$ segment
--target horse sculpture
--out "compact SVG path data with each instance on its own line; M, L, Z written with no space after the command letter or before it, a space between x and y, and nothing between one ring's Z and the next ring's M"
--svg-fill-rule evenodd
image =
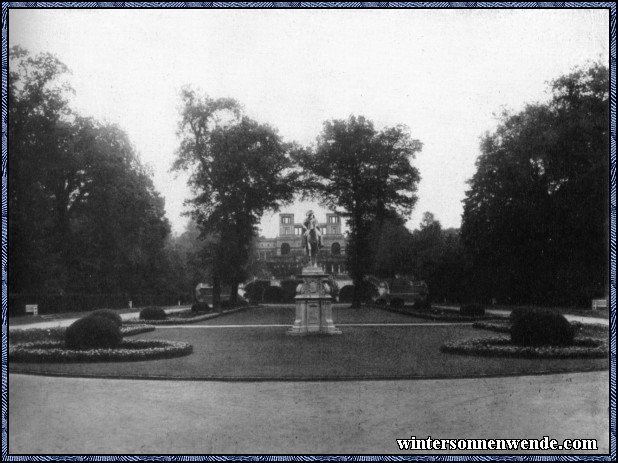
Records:
M313 267L317 267L317 257L319 249L319 240L315 228L308 230L307 238L306 243L306 253L310 260L310 263Z

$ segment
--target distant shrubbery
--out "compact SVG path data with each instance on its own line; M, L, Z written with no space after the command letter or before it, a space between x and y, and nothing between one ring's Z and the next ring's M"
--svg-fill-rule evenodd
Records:
M120 315L116 312L112 310L108 309L98 309L89 314L89 316L97 316L109 319L115 323L120 327L122 324L122 319Z
M395 297L390 300L390 306L394 308L403 308L405 304L405 301L401 298Z
M460 315L465 316L485 316L485 307L479 304L463 304L460 309Z
M72 349L111 348L119 346L122 341L122 336L119 325L109 318L98 316L87 316L76 321L68 327L65 333L65 343L67 348Z
M162 308L158 307L148 307L140 310L139 318L143 320L163 320L167 318L167 316L165 312Z
M192 305L191 310L193 312L206 312L211 310L211 308L207 303L203 302L197 302Z
M283 301L284 295L283 291L280 287L274 286L269 286L264 290L263 297L263 302L268 303L278 303Z
M511 336L511 341L515 344L526 346L551 345L558 346L564 346L573 344L575 330L563 315L557 312L547 309L529 308L513 311L511 317L512 324L510 332Z

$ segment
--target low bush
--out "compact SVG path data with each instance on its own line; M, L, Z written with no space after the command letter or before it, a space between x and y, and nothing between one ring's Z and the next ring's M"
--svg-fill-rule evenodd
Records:
M531 307L519 307L512 310L509 316L509 320L512 324L513 323L517 320L523 317L527 317L529 314L535 310L535 308Z
M270 281L262 280L257 280L250 283L245 286L245 294L246 296L252 304L258 304L263 302L263 295L266 288L270 287Z
M122 341L122 335L119 326L109 318L97 316L88 316L77 320L66 329L65 336L65 344L68 349L112 348L119 346Z
M525 346L538 346L542 345L563 346L567 346L573 344L575 332L574 329L563 315L557 312L547 309L540 309L536 308L523 311L516 316L510 330L511 340L514 344Z
M465 316L485 316L485 307L481 305L477 304L465 304L460 307L460 315Z
M283 291L280 287L274 286L270 286L266 288L263 294L263 302L268 303L277 303L282 302L284 296Z
M388 301L384 298L378 298L375 302L376 306L377 305L383 306L388 304Z
M282 298L282 302L294 302L296 294L296 287L303 281L291 280L285 280L281 282L281 288L283 293Z
M148 307L141 310L139 314L139 318L143 320L163 320L167 318L165 311L159 307Z
M394 308L403 308L405 304L405 301L401 298L395 297L390 300L390 306Z
M120 315L116 312L114 310L106 309L98 309L89 314L89 316L97 316L110 319L111 320L119 326L119 327L122 326L122 319Z
M211 307L205 302L197 302L192 305L191 310L193 312L207 312L211 310Z

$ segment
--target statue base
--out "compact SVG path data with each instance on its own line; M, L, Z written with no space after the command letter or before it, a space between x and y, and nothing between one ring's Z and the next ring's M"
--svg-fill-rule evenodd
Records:
M304 267L301 275L297 276L303 281L297 286L297 295L295 296L296 310L295 322L286 334L296 336L302 336L318 334L336 335L342 332L335 327L332 318L332 298L330 294L331 288L324 281L328 276L318 267Z

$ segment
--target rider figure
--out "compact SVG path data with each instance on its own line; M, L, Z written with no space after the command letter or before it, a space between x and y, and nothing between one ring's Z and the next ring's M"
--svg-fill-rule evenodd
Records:
M302 246L306 249L310 230L315 229L318 241L318 249L322 248L322 238L320 228L318 225L318 222L312 210L308 210L306 214L306 218L303 224Z

